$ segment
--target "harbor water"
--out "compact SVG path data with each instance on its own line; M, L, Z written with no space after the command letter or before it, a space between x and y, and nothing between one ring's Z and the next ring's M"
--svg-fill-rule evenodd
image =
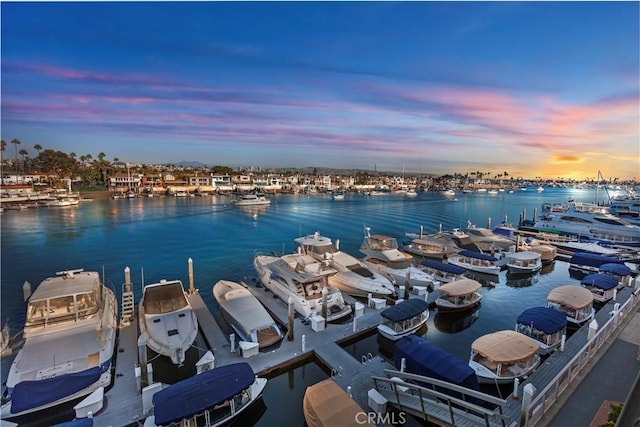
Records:
M493 226L506 219L516 225L520 214L526 209L528 219L545 202L565 202L569 199L592 203L597 195L594 189L547 188L541 193L533 187L526 191L502 192L498 194L470 193L449 197L436 193L423 193L411 198L401 194L372 196L350 193L342 200L334 200L329 194L309 195L273 195L271 205L244 209L231 205L232 196L164 197L113 200L101 199L61 208L44 208L3 212L1 219L1 316L8 317L12 334L19 333L25 318L22 284L29 282L33 289L45 278L60 270L81 268L102 272L119 296L126 266L131 269L136 301L140 298L142 285L165 279L179 279L188 284L188 258L192 259L196 287L213 313L218 311L212 292L213 284L222 279L254 283L257 277L251 262L255 254L285 253L295 251L294 238L317 231L339 243L340 249L358 257L362 256L358 249L363 239L365 226L371 227L371 234L386 234L404 242L406 232L418 233L421 225L426 233L467 227L468 221L484 228L490 220ZM517 316L527 308L543 305L549 290L564 284L579 284L578 280L570 277L566 263L557 261L533 276L512 278L503 270L499 276L477 277L483 284L483 299L480 308L465 315L440 315L432 309L426 330L421 331L424 337L464 360L468 360L471 343L481 335L504 329L513 329ZM271 379L266 388L263 401L248 414L245 423L257 425L303 425L302 398L306 387L328 377L316 364L308 364ZM369 354L385 354L389 349L375 334L363 340L347 345L345 349L359 360ZM3 382L12 358L3 358L2 363Z

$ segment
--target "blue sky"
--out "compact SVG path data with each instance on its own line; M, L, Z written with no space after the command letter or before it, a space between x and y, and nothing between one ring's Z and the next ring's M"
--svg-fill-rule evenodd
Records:
M107 157L132 162L167 163L198 160L208 165L275 167L325 166L429 173L508 172L510 176L583 178L596 176L599 169L606 176L640 179L640 31L640 2L159 2L1 3L2 139L8 142L15 138L35 157L34 144L79 155L105 153ZM15 157L15 147L8 143L4 157Z

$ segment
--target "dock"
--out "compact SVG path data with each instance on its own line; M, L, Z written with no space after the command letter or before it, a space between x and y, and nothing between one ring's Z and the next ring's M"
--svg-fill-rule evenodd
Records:
M385 381L396 368L386 360L377 355L363 354L359 361L343 349L340 344L373 333L379 322L379 314L383 309L359 303L359 316L346 323L325 325L321 328L296 316L293 322L293 337L291 341L286 333L280 345L272 350L260 352L249 357L244 357L236 341L233 349L229 338L221 329L199 293L195 291L188 294L188 298L198 318L201 336L215 356L215 367L243 361L247 362L258 376L268 378L276 376L302 364L314 362L324 367L337 384L350 393L355 401L366 411L371 411L369 393ZM94 426L118 426L142 424L148 414L144 414L142 399L134 372L138 364L137 338L138 334L137 319L120 328L113 385L107 392L107 404L94 418ZM581 355L589 341L587 324L566 340L564 351L556 351L525 381L519 385L517 393L504 399L504 412L498 416L502 426L532 425L546 411L537 404L535 411L531 409L530 419L523 423L521 417L531 400L522 399L526 388L530 383L540 394L551 384L559 384L558 376L563 377L565 382L572 380L579 365L584 367L587 359ZM288 327L288 306L264 287L253 284L246 286L263 304L270 313L281 325ZM605 325L614 309L626 303L625 312L637 310L640 296L633 293L632 288L628 287L619 292L615 302L608 303L595 314L598 325ZM442 405L422 406L425 411L435 411L432 415L425 412L424 419L437 420L436 412L443 410ZM555 398L545 394L543 405L552 405ZM345 295L345 300L355 308L357 301ZM600 346L611 332L603 331ZM387 411L393 408L393 399L388 399ZM562 374L568 366L574 366L573 372ZM425 296L412 294L412 298L429 298ZM472 419L463 425L476 425ZM587 347L590 352L595 352L596 348ZM439 425L454 425L444 422Z

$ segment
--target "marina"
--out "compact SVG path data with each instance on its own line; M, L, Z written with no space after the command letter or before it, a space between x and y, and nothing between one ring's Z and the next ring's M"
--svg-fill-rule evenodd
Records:
M123 229L117 240L103 239L108 254L111 247L118 246L118 256L104 259L110 280L119 283L125 266L134 265L133 272L144 267L144 276L151 280L133 279L133 292L138 302L141 293L140 283L159 283L163 276L186 277L185 259L194 257L195 278L185 295L197 317L201 344L215 356L215 367L247 362L256 374L267 379L262 399L267 408L249 409L245 415L256 425L302 421L302 395L307 387L322 379L331 378L345 391L350 391L354 401L367 412L371 410L370 390L392 384L386 380L377 380L399 370L380 350L376 331L382 310L393 303L384 300L384 305L346 295L344 299L354 315L343 323L324 323L297 315L291 324L288 304L263 287L252 264L253 253L268 253L282 244L284 253L293 253L290 235L302 235L290 229L298 225L282 220L297 212L304 212L304 228L330 229L332 235L342 235L341 250L355 255L362 240L362 226L352 219L341 225L330 227L327 222L349 217L354 210L372 215L372 227L392 236L401 236L405 229L415 229L417 224L426 222L425 207L431 204L434 208L430 215L443 208L442 196L421 194L415 198L394 201L392 195L368 199L348 194L340 204L333 204L330 197L321 195L312 197L277 196L267 210L256 218L245 215L230 217L229 198L220 197L214 202L201 198L158 198L130 201L131 205L112 207L121 201L108 201L80 206L83 215L93 212L82 224L76 223L80 211L73 211L75 219L57 213L41 221L60 220L58 229L71 233L66 240L67 247L101 232L103 225L98 225L96 212L110 212L109 225ZM515 320L524 308L543 304L548 291L562 284L580 284L568 274L568 263L557 261L547 270L540 271L540 281L526 287L508 287L504 270L494 277L494 287L482 286L483 297L478 320L460 329L442 333L436 325L437 310L433 308L425 331L416 333L436 343L461 359L467 360L471 342L484 334L514 327ZM212 286L222 278L244 283L286 333L279 347L254 354L232 339L220 317L220 308L213 297ZM115 354L115 372L113 386L105 392L108 405L94 416L94 425L133 425L144 422L146 412L138 391L134 368L138 362L138 324L136 320L121 323L118 333L118 349ZM580 348L588 344L586 324L567 339L564 352L555 352L519 386L519 394L527 383L544 375L553 379L564 366L553 358L576 356ZM297 406L292 416L278 411L279 378L292 377L300 367L311 370L310 365L320 366L320 378L308 384L295 382L296 393L301 393L294 406L290 400L279 404L285 407ZM177 243L178 253L151 253L140 246L144 238L148 239L162 227L164 238ZM46 215L35 211L9 212L16 217L3 216L3 249L24 250L10 233L6 243L7 227L19 230L20 215ZM628 286L619 291L615 299L598 310L596 317L602 326L606 323L614 304L625 305L627 311L637 302ZM5 264L3 259L3 283L21 283L26 279L36 282L39 271L27 273ZM507 397L503 406L506 425L519 421L524 402ZM3 285L3 315L6 309L12 321L22 321L24 315L5 308L6 295L19 307L20 287L16 285L9 294ZM409 211L399 224L391 222L380 205L402 206ZM207 232L197 241L191 238L181 243L187 229L202 230L204 224L215 227L215 232ZM258 239L255 233L234 235L242 227L252 227L256 230L272 229L280 223L276 233ZM424 301L429 296L418 292L406 294L398 288L398 295ZM92 258L84 251L77 251L79 264L86 266ZM191 223L175 235L171 230L186 217ZM45 265L59 263L64 253L54 255L43 261ZM55 232L41 230L44 239L61 239ZM332 220L322 219L327 204L331 204ZM465 212L449 213L452 219L447 226L453 228L455 219ZM509 211L517 212L523 207L520 199ZM452 200L444 203L455 209L460 205ZM136 238L130 239L129 230L136 227ZM536 382L536 388L543 391L545 383ZM216 225L220 220L232 223L225 226ZM210 247L220 247L212 255ZM501 209L490 205L487 210ZM410 206L417 201L421 206Z

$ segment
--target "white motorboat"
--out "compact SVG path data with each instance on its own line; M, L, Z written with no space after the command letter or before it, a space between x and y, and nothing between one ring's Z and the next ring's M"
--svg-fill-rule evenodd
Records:
M435 303L439 312L456 312L469 310L478 305L482 299L482 295L479 291L483 285L472 279L463 279L440 285L438 289L439 296Z
M139 303L139 317L140 335L145 339L147 347L159 354L170 358L173 364L182 365L185 359L185 353L192 345L196 338L198 331L198 324L196 316L187 298L182 282L178 280L167 281L163 279L158 283L150 284L144 286L142 298Z
M97 272L86 272L80 269L57 272L56 276L45 279L29 298L23 335L24 344L11 365L2 401L1 416L3 420L52 408L63 403L74 401L90 394L99 388L108 386L111 382L111 368L117 329L117 303L114 291L103 284Z
M567 317L561 312L548 307L533 307L526 310L520 314L516 321L515 330L532 338L539 342L540 347L539 354L544 355L549 354L559 347L560 347L563 335L566 335L567 323Z
M507 259L506 263L509 273L514 274L532 274L542 269L541 254L533 251L523 251L519 252L510 253L506 255Z
M266 198L265 194L261 193L248 193L242 195L232 202L237 206L250 206L263 205L267 205L271 203L270 199Z
M464 274L468 271L466 269L458 266L433 260L424 260L421 265L420 268L424 269L429 274L433 276L434 280L443 283L447 283L467 278Z
M399 250L397 240L392 237L384 235L371 235L370 231L370 227L365 227L365 231L364 240L360 247L361 252L366 255L363 261L368 267L393 280L398 285L406 285L408 281L409 286L433 287L433 277L413 264L413 257Z
M469 361L469 365L476 373L479 383L498 384L506 384L513 383L516 378L520 380L531 374L539 364L541 359L538 353L540 346L537 341L521 333L510 330L504 330L482 336L474 341L471 346L471 355Z
M579 328L583 325L594 318L595 311L593 307L593 302L594 298L592 293L587 289L577 285L565 285L552 289L547 296L547 306L557 310L565 314L569 323L567 325L573 329Z
M446 189L441 191L441 194L447 197L452 197L456 195L455 191L451 189Z
M501 269L501 268L498 264L498 258L488 254L463 250L457 254L448 258L449 263L475 272L493 275L498 275Z
M488 228L477 227L469 222L465 233L471 240L476 247L482 252L495 254L496 252L503 253L515 252L516 244L513 240L496 233Z
M550 233L578 236L596 241L604 241L626 246L640 246L640 227L616 216L611 214L608 207L591 204L575 202L570 202L564 212L549 213L542 216L532 226L537 230Z
M309 319L314 316L323 316L327 322L340 320L351 314L351 307L345 303L341 292L337 287L330 285L329 277L336 274L336 270L328 266L328 262L321 262L308 255L300 254L289 254L281 257L258 255L254 257L253 264L263 285L286 303L291 299L296 312L305 319Z
M250 365L246 361L222 366L207 370L162 389L152 396L153 414L145 420L144 427L191 425L206 426L221 426L233 423L254 403L260 399L267 383L267 379L257 377Z
M424 234L422 225L418 234L412 233L406 233L404 234L412 240L403 244L403 250L409 253L426 258L431 258L441 260L446 259L449 255L454 255L462 249L456 245L450 233L446 233L441 230L437 233L431 234Z
M349 295L366 298L370 294L375 297L389 296L396 293L392 279L385 275L371 269L361 261L339 249L339 242L334 246L330 238L322 236L318 233L294 239L302 253L310 256L318 261L325 262L332 268L336 270L336 274L329 276L329 283Z
M281 341L284 335L278 325L257 298L243 285L232 281L220 280L213 287L213 295L220 306L223 315L242 341L258 343L260 349L272 346Z
M395 341L405 336L412 334L425 325L429 317L428 303L422 299L410 299L399 302L395 305L385 309L380 314L380 322L377 328L379 333L383 336L391 340Z

